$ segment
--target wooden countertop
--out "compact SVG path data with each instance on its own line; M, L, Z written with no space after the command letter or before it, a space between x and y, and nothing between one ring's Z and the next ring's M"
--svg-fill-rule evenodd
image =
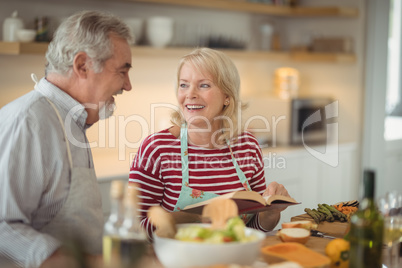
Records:
M337 221L331 222L323 221L318 224L317 230L331 236L342 238L345 236L348 230L349 224L348 222L343 222ZM302 215L295 216L291 218L291 221L308 220L312 222L314 222L314 221L310 216L306 214L302 214Z

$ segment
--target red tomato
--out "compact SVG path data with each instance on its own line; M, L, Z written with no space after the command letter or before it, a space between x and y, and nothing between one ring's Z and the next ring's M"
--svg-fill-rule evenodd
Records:
M223 237L223 242L227 243L228 242L232 242L233 240L233 238L228 236L224 236L226 237Z

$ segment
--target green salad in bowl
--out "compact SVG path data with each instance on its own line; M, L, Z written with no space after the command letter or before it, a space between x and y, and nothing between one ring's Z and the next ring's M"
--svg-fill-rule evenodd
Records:
M154 233L154 241L153 245L156 255L163 266L169 268L179 268L198 267L222 264L252 265L260 254L260 248L266 234L258 230L247 228L239 217L234 217L227 221L225 228L218 230L212 230L210 224L200 224L192 223L176 225L177 232L174 238L161 237Z
M246 227L243 221L238 217L233 218L229 219L224 229L218 230L214 230L206 226L196 225L192 225L179 228L176 234L175 239L182 241L193 242L202 242L216 244L232 242L245 242L255 240L258 238L254 235L246 235Z

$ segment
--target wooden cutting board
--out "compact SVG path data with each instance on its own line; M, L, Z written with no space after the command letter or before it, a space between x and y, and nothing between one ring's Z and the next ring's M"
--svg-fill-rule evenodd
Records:
M317 230L331 236L342 238L345 236L347 232L349 227L349 223L347 222L343 222L337 221L331 222L323 221L318 224L318 226ZM291 221L308 220L314 222L314 220L307 214L303 214L301 215L295 216L291 218Z

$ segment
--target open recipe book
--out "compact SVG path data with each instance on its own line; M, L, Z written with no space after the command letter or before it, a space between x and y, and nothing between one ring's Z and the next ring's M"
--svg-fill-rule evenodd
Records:
M216 199L232 199L237 205L240 214L249 213L255 213L260 211L278 209L282 210L291 205L301 204L294 199L290 197L280 195L262 196L258 193L253 191L238 191L226 194L204 201L184 207L181 211L187 212L191 213L202 214L203 207L208 204L212 201Z

